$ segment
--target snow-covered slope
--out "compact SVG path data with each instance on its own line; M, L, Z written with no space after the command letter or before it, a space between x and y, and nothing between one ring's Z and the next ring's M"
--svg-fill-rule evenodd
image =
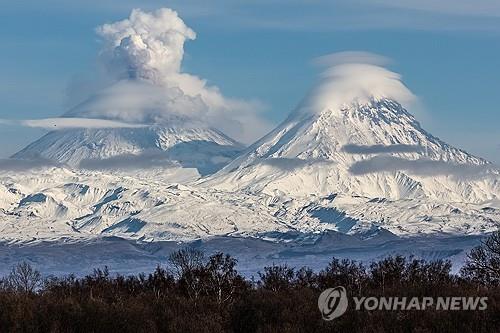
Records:
M243 154L216 174L202 181L202 185L207 185L230 191L239 190L270 194L280 192L297 197L338 193L361 196L395 199L420 198L478 203L491 200L498 200L500 196L500 185L499 174L488 162L447 144L423 130L415 118L394 100L372 98L369 102L344 104L338 109L327 108L315 111L299 109L273 131L253 145Z
M232 192L196 186L169 183L168 175L160 174L136 176L119 175L98 171L82 171L59 168L50 168L42 170L1 174L0 179L0 234L2 239L17 242L27 242L35 240L88 239L96 237L111 236L148 241L187 241L218 236L250 237L268 240L278 240L282 234L293 234L290 239L300 238L302 234L317 234L329 230L350 234L370 235L383 230L402 236L443 233L460 235L481 234L495 230L500 223L500 207L494 202L479 204L417 198L395 200L338 194L323 196L294 197L277 191L272 195L239 191Z
M255 235L272 231L287 231L291 229L267 211L265 202L260 202L245 194L234 195L209 190L199 191L189 186L168 183L162 175L158 174L154 177L141 178L121 175L112 175L98 171L79 171L60 168L51 168L43 170L7 175L3 174L0 178L0 237L9 241L54 240L65 238L91 238L97 236L117 236L134 239L159 240L189 240L219 235Z
M298 110L276 129L248 149L217 173L193 182L173 183L173 177L166 169L119 173L108 170L82 170L52 167L33 171L7 173L0 177L0 231L3 239L27 241L31 240L111 236L152 241L186 241L217 236L253 237L274 240L284 233L307 234L315 234L330 230L342 233L370 235L381 230L400 236L428 234L482 234L495 230L500 224L500 182L498 173L491 164L443 142L423 130L415 119L398 103L389 99L372 99L364 104L355 103L347 104L338 109L324 109L317 112ZM30 156L29 152L42 152L41 156L75 164L93 160L97 163L108 163L115 156L126 154L140 154L151 149L159 150L180 166L195 167L208 173L216 169L217 162L225 163L236 150L237 144L219 132L208 130L151 127L137 129L85 130L52 132L16 156ZM125 159L125 163L137 163L136 160ZM214 162L209 169L206 161Z
M444 234L463 235L481 235L497 229L500 224L500 173L491 163L453 147L426 132L409 112L391 96L408 96L397 76L382 69L356 66L339 69L333 76L372 71L378 79L360 82L362 89L352 90L352 77L340 84L337 77L322 84L279 127L233 158L242 147L218 131L199 126L170 126L154 126L137 128L72 130L51 132L16 155L17 158L42 157L85 168L56 167L0 174L0 236L8 241L57 240L71 238L82 239L109 236L145 241L188 241L226 236L286 242L300 240L330 231L369 239L379 234L403 237ZM140 165L139 171L115 172L116 165ZM206 177L190 177L178 171L193 168ZM143 163L153 163L164 168L148 169ZM392 94L383 94L380 87L389 87Z
M200 127L196 128L179 126L171 127L153 125L148 127L132 128L79 129L71 129L52 131L14 155L13 157L21 159L42 158L56 161L74 167L80 166L94 168L110 168L129 167L135 163L142 162L141 167L147 168L148 159L159 166L169 167L175 165L185 168L195 168L201 175L212 173L229 162L243 149L241 145L217 130Z

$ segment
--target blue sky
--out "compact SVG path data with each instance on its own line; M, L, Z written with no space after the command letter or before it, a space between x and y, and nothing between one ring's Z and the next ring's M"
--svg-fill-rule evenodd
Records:
M275 123L281 121L295 106L314 83L318 69L311 65L312 59L328 53L353 50L377 53L393 59L390 69L402 74L404 82L419 98L422 109L417 114L424 127L435 135L452 144L500 164L500 34L500 2L491 0L468 1L390 0L318 1L293 0L243 1L236 0L192 1L96 1L28 0L2 4L0 15L0 37L2 41L0 89L0 119L28 119L54 117L63 113L82 98L81 83L95 75L97 54L101 45L94 31L96 26L128 17L132 8L154 9L168 7L177 10L183 19L197 34L197 40L187 42L183 70L207 79L227 96L249 99L257 99L266 105L264 116ZM43 134L44 130L11 126L0 126L0 157L8 156Z

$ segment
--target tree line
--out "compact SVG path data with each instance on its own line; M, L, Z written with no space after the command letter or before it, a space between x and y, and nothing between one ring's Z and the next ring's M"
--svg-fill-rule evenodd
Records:
M500 232L496 232L469 253L464 266L458 274L452 274L451 262L442 260L429 261L399 256L392 256L367 264L347 259L333 258L326 268L316 272L307 267L298 268L282 265L265 266L256 278L247 279L237 271L237 260L228 254L218 253L207 256L197 249L185 248L172 253L164 267L159 266L152 273L127 276L111 274L106 267L96 269L87 276L44 277L30 264L23 262L15 266L9 274L0 280L0 332L409 332L498 332L500 324ZM488 297L488 309L483 311L442 311L431 309L424 311L357 311L350 305L344 315L331 321L324 321L318 309L318 296L323 290L336 286L345 286L350 296L363 296L434 297L459 296Z

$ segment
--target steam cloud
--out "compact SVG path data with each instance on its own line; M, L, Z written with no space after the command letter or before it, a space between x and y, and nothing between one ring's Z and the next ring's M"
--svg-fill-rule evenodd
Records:
M243 143L251 143L271 130L273 126L259 114L264 108L263 104L257 101L247 101L223 96L217 87L208 85L206 80L181 71L185 41L196 39L196 33L185 24L174 10L163 8L153 12L146 12L135 8L128 19L100 26L95 30L104 43L99 57L110 75L89 85L96 88L87 99L58 118L16 121L0 120L0 125L17 125L46 128L50 130L68 128L102 128L135 127L156 124L167 126L204 127L214 128Z
M184 44L186 40L195 40L196 33L187 26L175 11L165 8L150 13L146 13L138 9L134 9L129 18L115 23L102 25L95 30L102 37L105 43L102 55L108 65L109 69L115 72L119 79L127 78L134 79L139 78L151 81L155 83L163 83L169 74L179 73L184 53Z
M194 75L181 72L181 66L184 53L184 43L188 40L194 40L196 36L195 32L187 26L175 11L165 8L149 13L135 8L128 19L101 26L96 29L97 33L103 40L103 49L99 56L116 82L110 86L96 93L88 100L68 112L65 116L99 118L132 123L161 123L167 125L177 122L213 127L242 142L249 143L269 131L271 127L258 113L263 108L260 103L228 98L222 95L217 87L208 85L206 81Z

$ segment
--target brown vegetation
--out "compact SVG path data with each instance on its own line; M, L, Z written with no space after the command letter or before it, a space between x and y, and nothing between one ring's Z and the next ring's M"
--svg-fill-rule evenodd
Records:
M42 279L40 274L25 262L14 267L10 275L0 281L0 332L253 332L496 332L500 326L500 273L498 269L500 234L496 234L470 253L466 264L458 276L451 274L451 263L444 261L426 261L396 256L377 261L366 266L357 262L333 258L329 265L318 273L306 268L296 269L285 265L265 267L256 281L246 279L237 272L235 259L228 255L217 253L209 257L194 249L185 249L172 253L167 268L158 267L153 273L134 276L111 275L107 268L97 270L82 279L72 276ZM317 306L318 296L324 289L343 285L351 296L488 296L488 309L483 311L438 311L434 309L423 311L355 311L351 304L344 315L329 322L323 320Z

